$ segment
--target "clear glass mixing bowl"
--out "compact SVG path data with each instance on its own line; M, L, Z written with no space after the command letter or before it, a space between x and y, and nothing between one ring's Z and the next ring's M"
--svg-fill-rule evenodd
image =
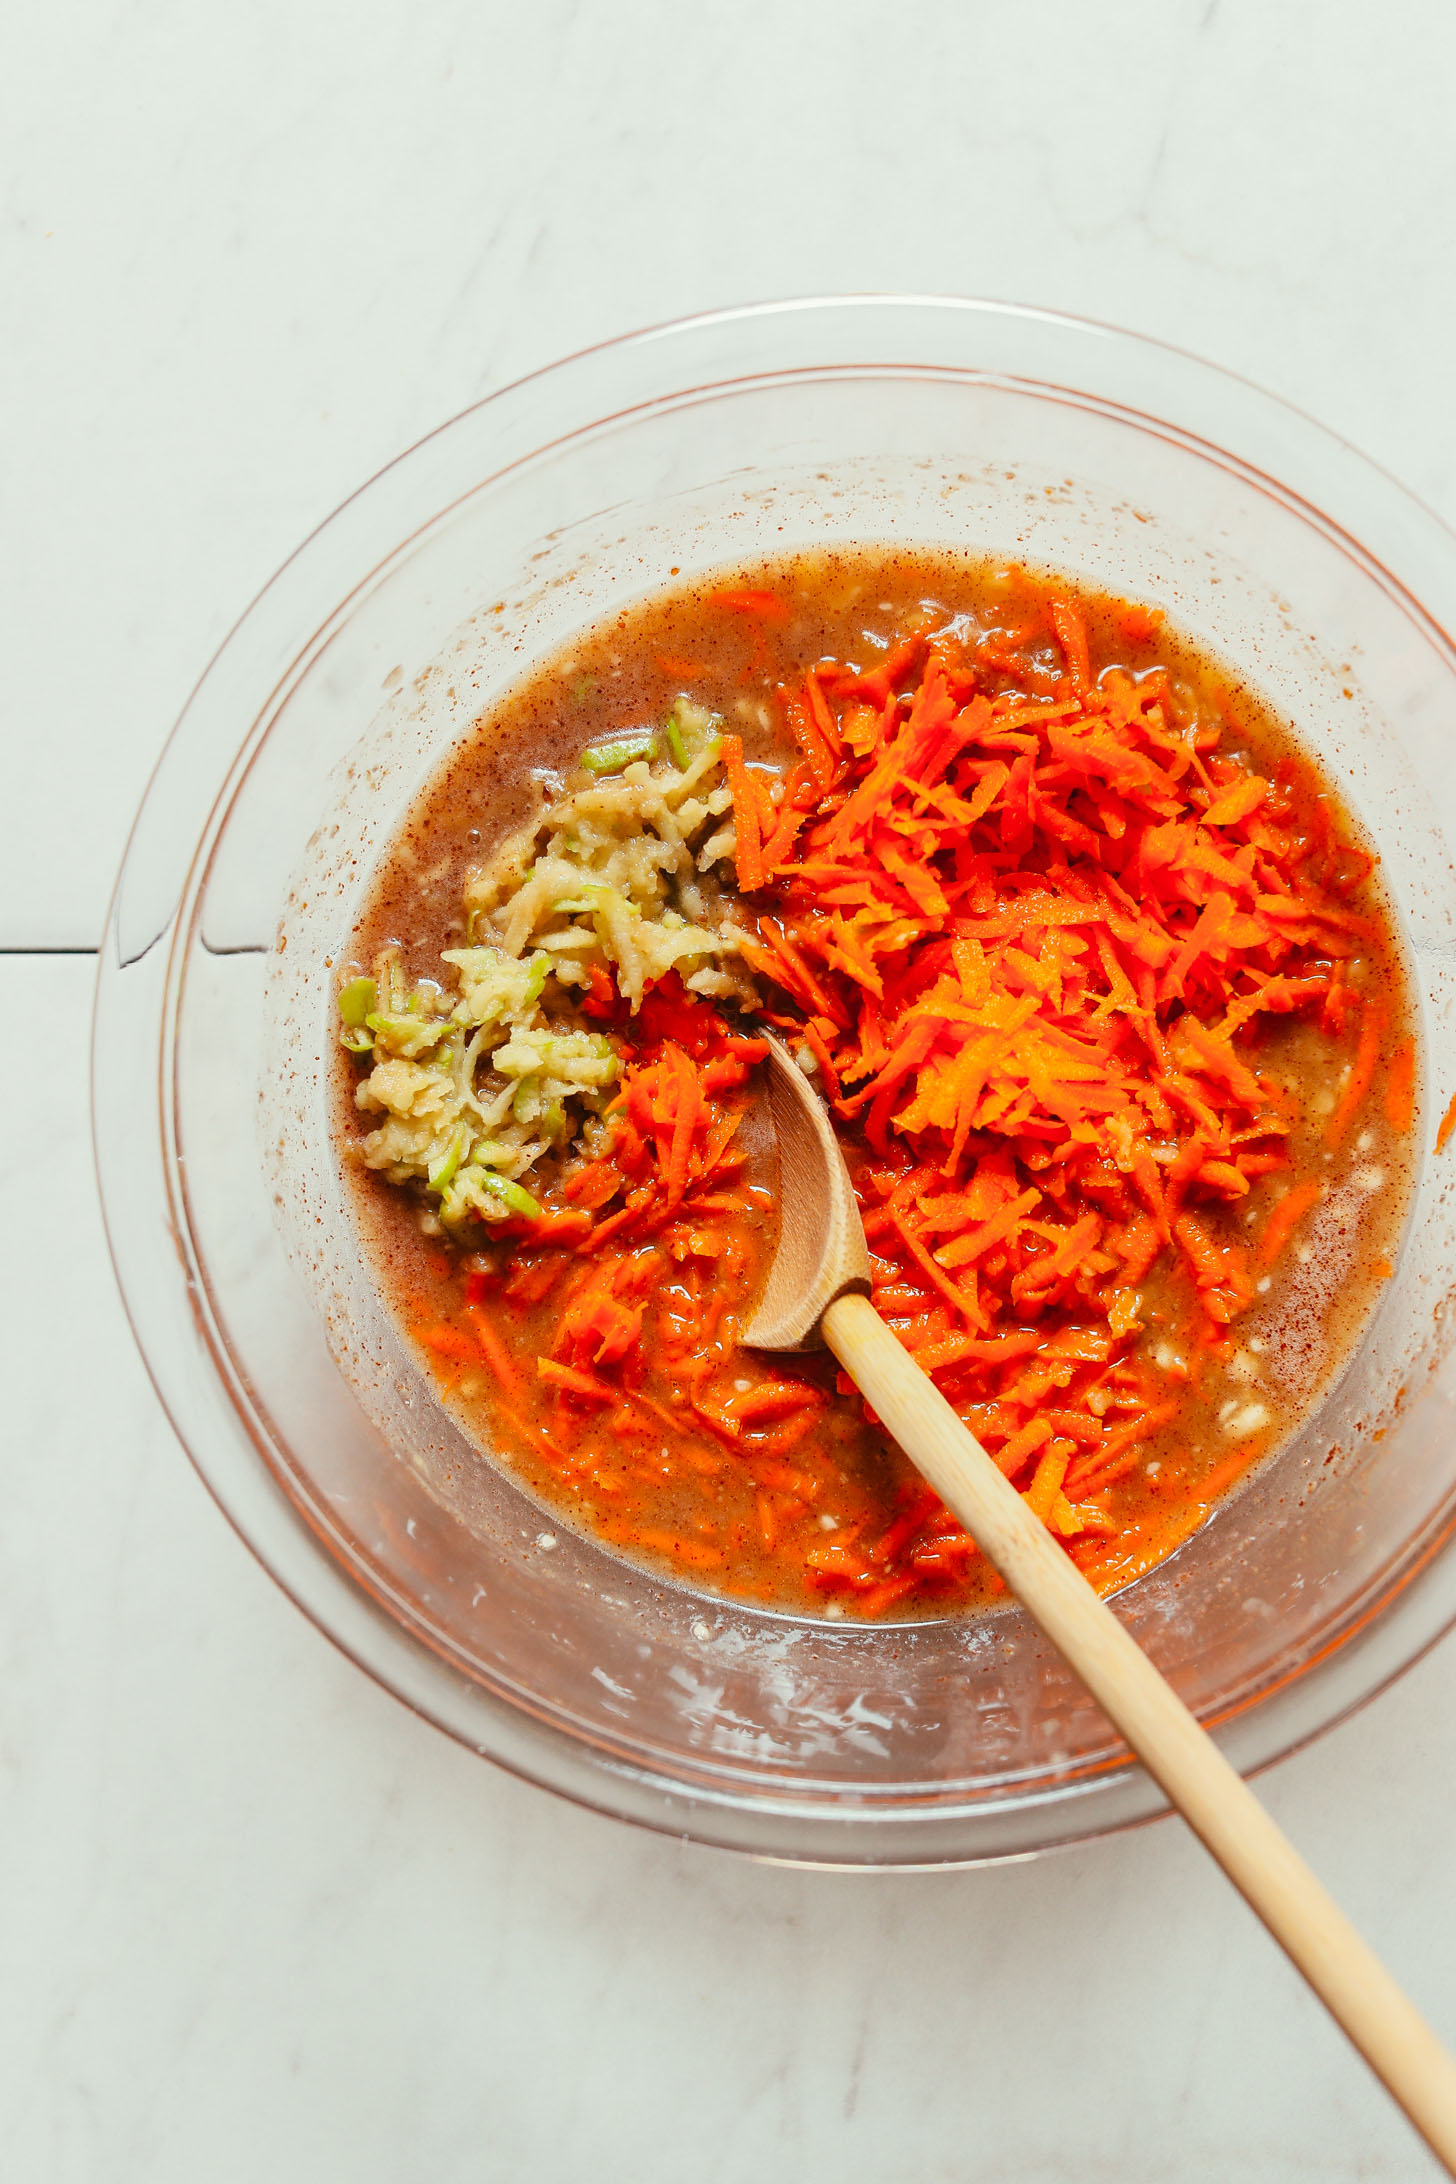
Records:
M761 1855L839 1865L950 1864L1027 1854L1154 1814L1162 1798L1016 1609L976 1623L865 1628L784 1617L661 1583L566 1530L459 1440L362 1272L328 1138L329 964L345 941L368 864L445 748L537 656L680 571L837 539L947 541L1047 564L1158 604L1300 724L1377 840L1412 948L1426 1060L1416 1204L1404 1254L1360 1353L1316 1419L1167 1564L1122 1594L1119 1612L1243 1769L1260 1766L1327 1726L1405 1666L1456 1617L1456 1453L1443 1319L1456 1265L1455 1161L1434 1154L1435 1122L1456 1084L1456 737L1456 540L1382 473L1305 418L1208 365L1134 337L1043 313L949 299L817 300L713 315L608 344L504 390L421 442L342 507L281 570L219 651L174 731L135 824L104 939L95 1022L95 1133L110 1244L137 1337L178 1434L227 1515L280 1584L351 1657L421 1713L494 1760L612 1814Z

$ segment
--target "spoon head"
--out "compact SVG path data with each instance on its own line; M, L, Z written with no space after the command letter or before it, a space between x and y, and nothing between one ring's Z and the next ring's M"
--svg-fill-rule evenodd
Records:
M780 1227L777 1247L761 1297L740 1338L747 1346L776 1351L804 1351L823 1346L819 1326L826 1307L843 1295L871 1293L869 1256L856 1200L840 1148L822 1102L781 1041L766 1034L770 1051L767 1065L769 1102L778 1143Z

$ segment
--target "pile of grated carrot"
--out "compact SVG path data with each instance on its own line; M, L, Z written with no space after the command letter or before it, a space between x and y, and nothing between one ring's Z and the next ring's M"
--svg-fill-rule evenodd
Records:
M778 696L797 759L751 763L734 735L721 748L733 800L740 917L769 1022L788 1037L825 1093L852 1166L873 1258L876 1304L1044 1521L1099 1583L1127 1576L1115 1489L1171 1421L1320 1194L1313 1174L1244 1206L1258 1180L1288 1169L1294 1095L1259 1059L1265 1022L1297 1012L1349 1060L1323 1135L1337 1149L1372 1095L1388 1015L1356 963L1376 929L1352 904L1372 861L1343 838L1326 798L1288 762L1266 778L1224 750L1218 727L1184 728L1166 670L1091 672L1085 623L1074 600L1051 594L1023 628L969 641L952 632L909 635L868 671L824 661ZM788 1556L810 1586L872 1615L903 1599L953 1597L975 1576L976 1547L928 1488L907 1479L887 1519L823 1520L834 1464L814 1432L834 1407L826 1374L739 1353L735 1331L760 1268L767 1194L745 1183L738 1137L762 1045L668 979L631 1019L601 971L585 1010L626 1043L609 1149L568 1167L548 1211L516 1232L508 1264L471 1275L465 1317L424 1331L446 1370L485 1351L497 1382L497 1408L521 1444L592 1501L597 1529L699 1571L722 1570L736 1545L713 1516L731 1463L751 1488L761 1551ZM1185 1303L1176 1376L1149 1363L1143 1290L1153 1274ZM1404 1039L1382 1071L1386 1120L1398 1131L1412 1122L1415 1048ZM1184 1530L1266 1444L1256 1433L1200 1481ZM525 1358L511 1322L548 1302L555 1321L549 1351ZM720 594L724 611L770 623L786 611L771 590ZM674 1520L654 1526L638 1489L667 1478ZM1127 635L1147 639L1151 618L1127 606Z

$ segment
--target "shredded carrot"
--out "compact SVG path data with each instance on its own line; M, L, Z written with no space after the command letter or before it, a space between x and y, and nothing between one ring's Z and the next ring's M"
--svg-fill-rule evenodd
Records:
M806 682L803 696L788 696L785 701L785 718L802 752L815 788L822 794L833 780L840 740L818 681L811 675Z
M1123 1449L1120 1454L1102 1463L1095 1469L1083 1468L1080 1473L1064 1482L1065 1492L1082 1497L1101 1492L1143 1464L1147 1452L1139 1442Z
M1086 694L1091 680L1086 630L1081 615L1068 599L1053 599L1049 604L1048 612L1066 661L1073 686L1079 695Z
M707 594L707 604L732 612L773 622L785 621L789 612L788 606L776 593L764 588L731 589L726 587Z
M1130 1451L1136 1451L1154 1432L1177 1417L1180 1406L1174 1401L1151 1406L1131 1423L1106 1435L1095 1452L1074 1465L1066 1482L1069 1493L1084 1493L1095 1488L1094 1482L1105 1480L1109 1467Z
M1415 1047L1413 1037L1407 1037L1396 1049L1387 1071L1384 1095L1384 1108L1387 1120L1393 1130L1403 1133L1409 1130L1413 1119L1414 1105L1414 1073Z
M700 1123L703 1113L702 1097L690 1059L675 1047L669 1046L666 1052L676 1071L677 1095L674 1109L670 1153L665 1179L667 1204L674 1207L681 1202L687 1184L689 1159L695 1127Z
M1443 1151L1456 1128L1456 1097L1453 1097L1437 1133L1435 1150L1439 1153Z
M1039 1457L1034 1478L1024 1497L1029 1507L1045 1522L1049 1518L1054 1499L1060 1493L1068 1466L1072 1446L1067 1441L1053 1441Z
M1246 818L1264 802L1268 791L1268 782L1257 775L1251 774L1244 776L1215 799L1205 814L1205 822L1210 825L1231 826Z
M1363 1010L1357 1052L1341 1097L1327 1127L1326 1136L1330 1147L1338 1147L1354 1116L1362 1105L1374 1079L1379 1056L1380 1041L1384 1025L1384 1010L1368 1004Z
M759 804L744 764L742 738L724 735L721 746L722 761L732 794L736 839L735 859L739 888L750 893L762 885L764 876L761 848Z
M1000 1449L993 1452L993 1459L1005 1475L1013 1478L1033 1452L1051 1438L1053 1429L1045 1417L1032 1419Z
M1201 1501L1212 1502L1246 1472L1262 1451L1263 1444L1255 1442L1241 1446L1220 1464L1214 1467L1193 1485L1190 1491Z
M1267 1268L1276 1260L1295 1227L1303 1216L1320 1198L1322 1186L1317 1178L1310 1178L1293 1186L1277 1204L1266 1223L1257 1254L1259 1264Z
M460 1362L474 1359L477 1354L477 1347L466 1334L448 1323L425 1329L421 1338L427 1347L437 1355Z
M476 1308L470 1312L470 1322L478 1344L489 1363L500 1387L509 1393L518 1404L525 1399L524 1383L518 1369L493 1326L482 1310Z

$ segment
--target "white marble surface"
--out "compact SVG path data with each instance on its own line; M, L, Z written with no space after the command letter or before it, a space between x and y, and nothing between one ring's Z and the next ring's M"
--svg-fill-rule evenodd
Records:
M0 862L0 947L93 946L130 812L167 726L217 640L282 557L350 488L422 430L522 369L629 325L727 301L833 287L976 291L1093 312L1199 349L1301 402L1455 516L1451 100L1456 18L1439 3L957 6L954 0L504 5L59 0L11 18L0 100L0 390L6 855ZM1047 2184L1419 2180L1432 2167L1226 1888L1171 1826L1032 1866L955 1877L847 1879L755 1868L621 1830L494 1773L407 1716L331 1652L249 1561L185 1464L148 1388L110 1283L89 1172L83 1076L90 961L0 956L7 1022L47 1023L42 1067L15 1084L0 1171L0 1330L8 1404L0 1562L0 2175L19 2184L320 2184L448 2175L495 2180ZM1266 1780L1271 1805L1442 2029L1456 2038L1455 1653L1449 1643L1361 1717Z

